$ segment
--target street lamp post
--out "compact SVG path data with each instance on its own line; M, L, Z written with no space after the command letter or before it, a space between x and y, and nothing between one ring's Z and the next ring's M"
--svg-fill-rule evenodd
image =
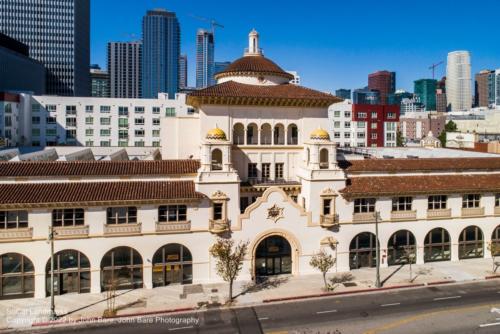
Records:
M50 283L51 281L50 288L51 297L50 314L50 320L56 320L57 316L55 310L54 286L54 268L55 264L54 253L54 239L55 233L53 229L53 228L52 224L49 228L49 239L51 251L51 262Z
M380 246L378 240L379 240L378 225L379 213L377 210L375 213L375 229L376 241L375 239L376 245L376 280L375 285L378 289L379 288L381 287L380 274Z

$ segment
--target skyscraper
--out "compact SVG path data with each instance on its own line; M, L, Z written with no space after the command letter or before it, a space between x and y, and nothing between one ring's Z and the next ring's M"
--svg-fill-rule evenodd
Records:
M198 29L196 39L196 88L203 88L214 85L215 83L214 75L215 71L214 62L214 36L212 32L202 29Z
M358 89L354 90L353 95L353 103L356 104L371 104L376 105L381 104L380 101L380 92L378 91L372 91L365 87L366 88Z
M41 62L46 67L46 92L51 95L74 96L89 96L91 88L89 68L90 62L90 32L89 28L90 10L89 0L1 0L0 5L0 31L9 36L29 46L30 52L30 57Z
M95 64L90 67L91 85L91 97L99 97L108 98L110 97L109 82L109 73L101 69L99 65Z
M115 98L138 98L142 97L142 75L142 42L109 42L107 49L107 66L110 78L110 97Z
M188 77L188 59L186 54L182 54L180 57L179 64L179 88L182 89L188 87L187 81Z
M380 104L385 105L388 101L388 95L395 92L396 82L396 73L387 71L378 71L374 73L369 74L368 79L368 89L372 91L378 91L380 94Z
M495 71L489 70L483 70L475 75L475 92L474 105L477 107L488 107L495 104Z
M179 89L179 76L180 42L181 39L179 22L175 13L162 9L149 10L143 18L142 27L143 40L142 67L142 97L147 98L156 98L158 93L168 93L170 99L174 98Z
M433 79L420 79L415 81L414 82L414 92L416 96L418 96L419 100L425 107L425 111L432 111L436 110L436 92L437 80Z
M447 101L451 111L461 111L468 110L472 107L471 76L471 70L470 55L468 51L455 51L448 54L447 64L446 87Z
M227 68L231 63L232 62L227 61L217 62L216 60L214 67L214 74L221 72Z
M349 89L337 89L335 92L335 96L340 97L344 99L351 99L351 90Z

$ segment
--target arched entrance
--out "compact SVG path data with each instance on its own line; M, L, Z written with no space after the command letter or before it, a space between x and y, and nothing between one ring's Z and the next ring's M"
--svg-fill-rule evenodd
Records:
M388 265L397 265L407 263L415 263L416 261L416 256L415 237L410 231L406 230L401 230L394 233L390 238L388 244Z
M168 244L157 250L153 257L153 287L165 286L172 284L192 284L192 257L191 252L187 248L180 244L172 243L174 244Z
M496 227L492 234L491 239L491 243L497 246L498 247L500 247L500 225ZM500 255L500 249L493 254L490 255L494 256L492 255L496 256Z
M68 293L86 293L90 292L90 263L88 258L81 252L74 250L64 250L54 254L54 292L56 295L60 295ZM50 295L51 270L51 260L49 259L46 265L46 291L47 295Z
M134 289L143 287L143 263L141 255L133 248L123 246L114 248L106 253L101 262L101 289L104 291L108 290L112 285L116 290L124 289Z
M360 233L354 237L350 244L349 253L349 257L350 269L357 269L363 267L376 267L376 238L374 234L369 232Z
M292 253L290 243L283 237L275 235L266 238L258 244L255 255L255 276L267 276L292 273Z
M459 242L459 259L475 258L479 258L483 257L484 250L483 241L483 234L480 228L476 226L468 226L460 233Z
M441 228L435 228L428 233L425 238L424 243L424 262L447 261L451 259L451 245L449 233L445 229Z
M4 299L28 297L34 297L34 266L30 259L19 253L7 253L0 256L0 278L1 282L0 287L0 299Z

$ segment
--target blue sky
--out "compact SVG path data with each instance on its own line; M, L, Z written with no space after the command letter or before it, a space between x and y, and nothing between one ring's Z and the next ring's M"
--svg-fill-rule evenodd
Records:
M467 50L471 52L473 74L484 68L500 68L500 45L498 35L500 28L495 16L500 10L500 1L496 0L430 0L400 1L386 0L321 0L300 1L294 0L203 0L91 0L91 61L106 67L106 45L108 41L122 41L141 38L141 20L147 9L160 7L176 12L181 24L182 52L189 55L189 84L194 85L195 33L199 27L208 28L207 23L197 20L192 16L201 16L215 19L226 27L216 31L216 61L233 60L241 56L247 41L248 32L253 28L259 31L265 55L287 70L297 70L301 76L303 85L326 91L333 91L338 88L358 88L367 85L367 74L380 69L397 71L397 88L413 91L413 80L432 76L429 65L446 59L447 52L455 50ZM436 70L436 78L445 74L445 64Z

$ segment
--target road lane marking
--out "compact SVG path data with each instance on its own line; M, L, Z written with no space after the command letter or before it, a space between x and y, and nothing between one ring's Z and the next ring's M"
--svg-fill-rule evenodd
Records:
M321 314L330 313L334 313L338 311L336 310L326 310L324 311L319 311L315 313L317 314Z
M262 317L258 318L258 320L267 320L270 318L266 317Z
M492 323L480 324L479 327L482 328L487 327L500 325L500 322L496 322L498 323Z
M381 307L387 307L401 305L401 303L392 303L388 304L382 304Z
M452 299L457 299L462 297L460 296L452 296L448 297L440 297L432 299L435 301L445 300Z
M186 326L186 327L170 328L167 330L172 331L187 329L191 329L195 327L193 326Z

